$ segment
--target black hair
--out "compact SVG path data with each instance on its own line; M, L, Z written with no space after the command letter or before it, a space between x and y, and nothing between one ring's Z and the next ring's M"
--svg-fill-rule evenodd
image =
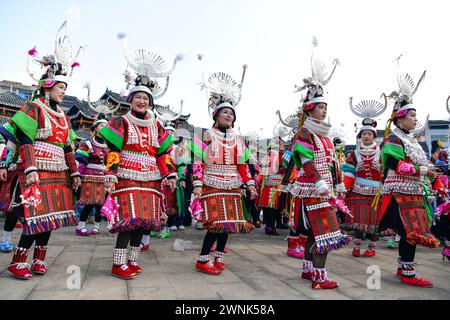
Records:
M234 124L236 120L236 114L234 110L232 108L228 107L223 107L219 109L218 109L213 117L213 119L215 123L217 122L217 118L222 109L227 108L231 110L232 110L233 114L233 118L234 118L232 122L232 128L234 128Z
M398 109L398 110L406 105L408 105L409 104L407 100L402 100L400 103L400 105ZM406 116L406 114L403 116L399 117L395 117L393 120L394 125L398 126L398 122L397 120L402 118ZM413 109L412 107L411 109Z

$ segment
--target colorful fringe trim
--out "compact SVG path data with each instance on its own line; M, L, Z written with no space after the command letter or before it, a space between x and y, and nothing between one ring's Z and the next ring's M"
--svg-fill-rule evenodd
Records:
M242 233L246 234L252 232L254 229L254 225L248 222L217 222L206 226L208 230L208 231L214 233L227 233L229 234Z
M347 235L343 235L339 232L337 232L323 239L324 236L321 236L320 239L316 238L316 241L310 249L310 253L315 254L323 254L327 253L331 251L335 251L350 243L350 239Z
M114 233L130 231L135 230L139 228L142 228L146 230L151 231L159 232L161 229L161 221L154 219L131 218L133 219L128 219L119 221L119 222L108 225L108 229L110 230L110 233Z
M71 210L66 212L57 213L53 215L45 217L31 218L26 218L23 228L23 235L31 235L38 234L66 227L72 226L76 226L78 222L75 211Z
M345 223L341 225L341 227L342 229L348 231L357 230L365 233L374 234L378 233L378 226L374 225L370 225L357 223L349 224L351 223Z
M440 241L436 239L433 235L429 234L425 235L422 235L416 232L412 232L408 234L407 235L407 242L412 245L416 245L417 244L430 248L436 248L440 246Z

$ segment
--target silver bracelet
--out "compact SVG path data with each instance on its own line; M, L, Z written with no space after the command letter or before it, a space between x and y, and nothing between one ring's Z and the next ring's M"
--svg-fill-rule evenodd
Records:
M24 171L25 174L27 174L32 171L37 171L38 169L37 167L33 166L26 168Z

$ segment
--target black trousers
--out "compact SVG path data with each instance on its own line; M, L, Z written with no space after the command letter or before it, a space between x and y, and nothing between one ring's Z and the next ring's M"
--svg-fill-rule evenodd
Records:
M271 228L275 228L276 217L278 209L268 208L263 208L263 219L266 226Z
M34 235L26 235L22 234L18 244L17 247L23 248L30 249L33 243L36 242L35 245L38 246L47 246L51 235L51 231L47 232L46 232Z
M390 228L396 232L401 238L399 244L399 255L402 261L407 262L413 262L415 257L416 245L412 245L407 242L406 233L400 215L400 211L396 201L393 196L386 212L383 217L380 223L379 228L380 231Z
M11 232L13 231L19 219L18 217L10 213L6 213L5 216L5 218L4 231Z
M119 232L118 235L116 243L116 248L119 249L123 249L127 248L129 244L134 247L139 247L142 240L143 232L144 234L144 229L140 228L139 229L128 231L123 232Z
M215 241L217 241L217 244L216 251L221 252L223 252L225 248L228 238L228 234L226 233L213 233L208 231L205 236L204 239L201 252L200 255L209 255L211 248Z
M85 205L80 214L80 221L82 222L86 222L90 214L95 207L95 222L100 223L102 218L101 213L101 205Z

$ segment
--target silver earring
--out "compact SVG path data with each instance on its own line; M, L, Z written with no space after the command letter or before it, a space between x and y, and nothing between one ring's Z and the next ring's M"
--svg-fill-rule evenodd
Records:
M45 95L45 100L48 105L50 104L50 96L49 92L46 92Z

